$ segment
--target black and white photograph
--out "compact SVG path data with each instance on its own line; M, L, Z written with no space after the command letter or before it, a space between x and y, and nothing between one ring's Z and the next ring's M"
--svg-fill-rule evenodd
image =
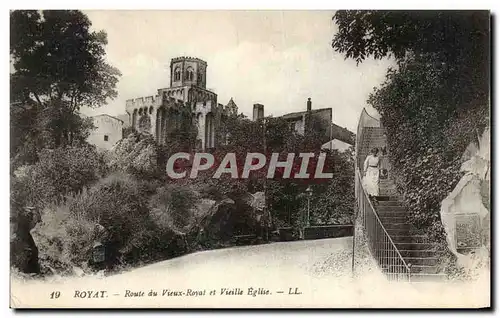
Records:
M492 15L489 10L42 10L11 9L9 13L9 95L10 285L9 303L11 309L114 308L200 309L245 308L371 309L376 308L491 308L491 150Z

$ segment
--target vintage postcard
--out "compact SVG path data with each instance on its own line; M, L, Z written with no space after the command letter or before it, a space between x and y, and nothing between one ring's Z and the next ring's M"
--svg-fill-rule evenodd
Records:
M490 268L490 122L490 11L429 11L325 10L321 11L11 10L10 19L10 308L487 308L491 307Z

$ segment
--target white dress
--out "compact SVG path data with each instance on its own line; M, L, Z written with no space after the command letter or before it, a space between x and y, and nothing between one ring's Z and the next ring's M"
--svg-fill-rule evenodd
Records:
M368 155L364 163L364 169L365 175L363 178L363 183L364 187L369 195L376 196L380 195L379 194L379 158L372 155Z

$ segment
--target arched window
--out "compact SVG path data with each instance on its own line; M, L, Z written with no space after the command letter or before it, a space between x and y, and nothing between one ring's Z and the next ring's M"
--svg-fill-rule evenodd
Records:
M191 81L193 81L194 77L194 70L190 67L189 66L186 70L186 80Z
M174 71L174 81L179 81L181 78L181 72L179 67L177 67Z

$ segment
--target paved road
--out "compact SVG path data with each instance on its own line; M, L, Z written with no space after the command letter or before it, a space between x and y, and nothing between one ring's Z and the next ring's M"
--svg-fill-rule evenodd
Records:
M398 285L389 285L370 262L358 264L357 271L362 275L353 279L351 271L351 238L275 243L263 245L223 249L196 253L150 265L120 274L104 278L92 277L70 278L47 282L33 281L27 282L11 281L14 305L53 306L106 307L112 306L129 307L157 306L164 307L266 307L296 307L305 306L334 307L370 307L428 305L436 301L436 295L452 295L449 290L441 286L423 289L419 287ZM461 298L468 294L464 291L460 293L461 303L470 302L472 298ZM60 291L58 299L49 299L52 291ZM148 296L150 291L158 292L156 296ZM403 292L406 296L401 298Z

